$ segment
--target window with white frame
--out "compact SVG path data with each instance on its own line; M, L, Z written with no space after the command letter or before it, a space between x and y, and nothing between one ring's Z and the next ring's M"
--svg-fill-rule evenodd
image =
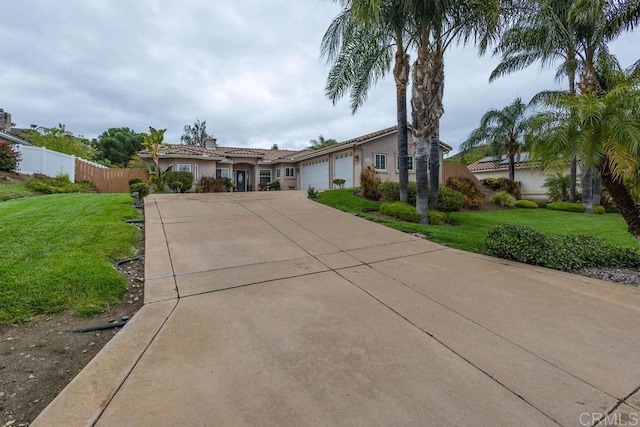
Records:
M282 169L278 168L274 171L276 171L276 179L279 179L281 176L281 170Z
M190 164L178 164L177 167L176 171L179 172L191 172L192 170L192 165Z
M384 153L376 153L375 156L375 169L378 170L386 171L387 167L387 155Z
M288 178L294 178L295 176L295 168L293 167L286 167L285 170L285 177Z
M271 170L269 170L261 169L259 172L259 182L263 182L268 184L271 183Z
M216 171L216 178L230 178L230 173L229 168L217 168Z
M408 155L407 158L408 171L414 171L414 156L412 155ZM399 156L397 156L396 159L396 170L399 170Z

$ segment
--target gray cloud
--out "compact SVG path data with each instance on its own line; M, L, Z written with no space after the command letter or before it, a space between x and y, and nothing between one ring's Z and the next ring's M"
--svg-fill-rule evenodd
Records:
M214 2L150 0L103 0L99 1L67 0L61 2L23 0L3 5L4 20L0 30L1 82L0 107L10 112L20 127L34 123L48 127L65 122L69 131L92 138L111 127L127 126L142 132L150 126L167 129L166 141L178 143L184 125L193 123L196 118L207 121L208 129L222 144L269 147L276 142L281 148L301 149L319 135L343 140L395 124L395 94L391 75L371 91L367 103L355 116L351 115L347 99L334 106L323 94L328 67L319 60L319 42L329 23L339 11L339 6L329 1L301 1L218 0ZM477 124L482 114L491 108L501 108L520 95L526 102L537 91L554 87L553 72L531 69L488 85L488 75L498 61L491 58L478 58L472 49L456 48L448 54L446 63L445 114L442 121L441 139L456 147ZM628 34L611 46L625 66L634 62L636 34Z

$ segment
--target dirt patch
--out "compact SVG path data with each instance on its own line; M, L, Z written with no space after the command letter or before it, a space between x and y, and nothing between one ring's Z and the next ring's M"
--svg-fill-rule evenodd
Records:
M89 362L119 330L118 328L82 333L71 333L72 330L120 322L123 315L131 317L143 306L144 276L144 260L122 263L119 267L124 271L128 289L124 300L100 315L88 318L75 316L68 312L52 315L38 317L27 323L19 325L0 325L0 426L27 426ZM142 257L144 253L144 224L134 224L142 229L141 237L136 246L136 257Z

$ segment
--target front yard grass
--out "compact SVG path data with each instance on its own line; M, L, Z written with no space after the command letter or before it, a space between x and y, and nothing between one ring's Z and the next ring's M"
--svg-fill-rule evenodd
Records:
M484 240L491 227L502 224L518 224L527 226L549 234L584 234L593 236L615 245L629 247L638 247L638 243L627 231L627 225L619 214L591 215L541 209L510 209L490 211L476 211L454 212L449 215L457 226L445 225L440 226L409 223L374 216L362 212L363 203L377 205L377 203L362 199L352 194L354 190L330 190L321 192L317 200L321 203L349 212L357 213L362 216L402 231L425 234L431 241L462 250L482 253L484 248Z
M71 309L75 314L88 315L97 313L120 301L126 291L126 280L111 264L116 261L130 256L139 236L139 229L123 221L136 218L138 214L132 204L130 195L116 194L60 194L12 200L0 203L0 235L2 239L0 250L0 323L19 323L39 314L49 314Z

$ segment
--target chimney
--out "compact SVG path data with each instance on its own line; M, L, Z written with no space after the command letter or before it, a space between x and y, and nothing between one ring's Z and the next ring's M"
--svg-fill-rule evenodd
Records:
M205 147L206 149L210 149L212 150L217 148L216 139L217 138L207 137L205 140Z
M11 116L12 115L0 108L0 131L10 132L11 130Z

